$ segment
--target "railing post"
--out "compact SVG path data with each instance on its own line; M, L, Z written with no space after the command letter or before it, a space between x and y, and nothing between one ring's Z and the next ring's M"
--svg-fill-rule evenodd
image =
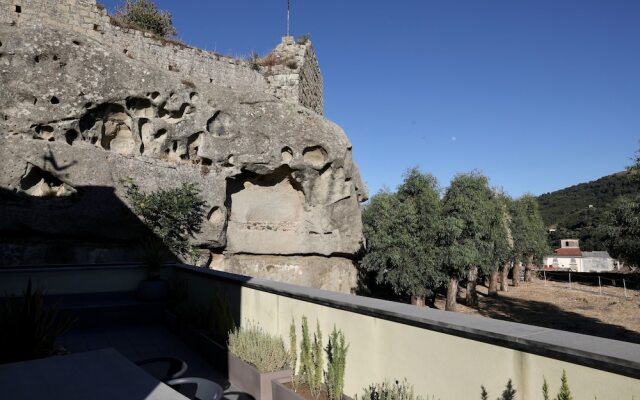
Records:
M623 279L624 293L625 299L627 299L627 291L625 279Z
M572 287L571 277L571 273L569 270L569 288L571 291Z
M546 276L546 272L547 271L543 270L544 282L544 286L546 287L547 285Z

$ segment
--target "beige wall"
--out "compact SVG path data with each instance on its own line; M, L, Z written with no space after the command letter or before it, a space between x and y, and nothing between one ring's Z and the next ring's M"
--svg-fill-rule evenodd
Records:
M238 291L233 301L239 300L239 314L242 322L255 321L270 332L281 335L287 344L290 323L293 317L298 325L298 341L300 337L300 322L303 315L308 317L311 329L315 331L316 320L320 322L325 347L327 337L334 325L343 331L350 345L347 360L345 393L350 396L361 393L361 389L372 382L407 378L414 386L417 393L439 399L479 399L480 385L485 386L493 399L500 394L509 378L513 379L520 400L542 399L541 388L545 375L554 396L559 387L562 371L566 370L574 399L627 399L640 399L640 381L620 375L507 348L356 313L221 281L214 282L211 276L179 273L180 278L189 280L190 289L199 291L204 289L207 293L204 298L225 287L234 287Z

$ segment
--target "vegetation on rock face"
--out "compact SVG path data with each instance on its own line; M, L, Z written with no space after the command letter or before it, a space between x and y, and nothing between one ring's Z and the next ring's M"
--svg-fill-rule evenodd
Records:
M143 193L132 180L123 182L126 188L126 193L135 214L139 215L156 236L172 251L177 255L184 257L189 257L193 260L197 259L197 251L191 244L189 238L200 231L200 227L204 216L204 202L199 195L199 191L195 183L184 183L181 187L172 189L161 189L151 193Z
M116 20L124 25L145 31L151 32L164 38L170 38L175 36L176 30L172 22L172 15L167 11L158 10L157 5L151 0L126 0L124 4L119 8L116 14Z
M0 305L0 364L35 359L54 355L56 351L56 339L70 328L72 323L70 319L60 316L59 311L53 307L45 304L45 297L44 290L40 288L34 288L30 280L21 297L11 296Z
M229 351L242 360L256 367L262 373L273 372L285 369L288 365L289 359L289 355L285 348L284 342L281 338L269 334L256 324L250 321L246 328L236 328L229 333L229 338L228 343Z

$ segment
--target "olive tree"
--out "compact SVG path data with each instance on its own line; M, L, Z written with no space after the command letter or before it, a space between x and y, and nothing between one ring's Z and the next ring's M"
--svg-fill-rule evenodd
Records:
M447 297L445 309L449 311L455 311L457 302L456 296L460 279L467 278L467 304L471 306L477 305L477 294L474 289L479 266L487 265L491 258L491 244L489 238L490 215L492 211L491 192L488 185L488 179L479 173L473 172L458 175L453 179L445 194L443 201L442 258L442 266L448 277Z
M375 194L363 211L363 228L367 244L366 253L360 263L360 268L374 275L377 283L388 284L397 295L409 295L413 304L424 305L426 296L433 296L436 289L443 284L443 276L440 270L439 253L437 242L441 216L437 181L433 176L421 173L416 167L406 172L403 182L395 193L385 191Z
M520 271L519 263L526 261L525 272L525 281L530 281L534 260L539 260L549 251L544 223L540 214L536 197L530 194L526 194L513 202L512 208L512 222L511 227L514 241L515 261L513 276L513 280L514 286L518 286Z

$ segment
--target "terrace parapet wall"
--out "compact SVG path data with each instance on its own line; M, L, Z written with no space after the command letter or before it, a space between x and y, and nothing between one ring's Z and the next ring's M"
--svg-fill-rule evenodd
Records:
M69 35L76 40L95 40L106 46L110 47L132 59L151 64L194 80L240 90L258 91L270 94L285 102L298 104L322 114L322 79L314 53L310 43L303 46L293 45L300 54L296 68L288 70L286 74L278 73L274 74L271 69L257 68L251 62L191 47L178 42L159 38L150 33L116 25L102 6L98 5L95 0L0 0L0 23L15 26L26 25L37 26L48 26L56 29L69 31Z

